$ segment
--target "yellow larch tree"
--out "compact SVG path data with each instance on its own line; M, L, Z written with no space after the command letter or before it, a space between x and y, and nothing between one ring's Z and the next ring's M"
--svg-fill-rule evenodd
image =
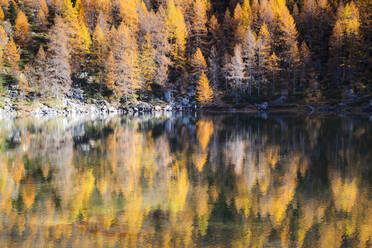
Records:
M47 23L47 19L45 15L45 14L42 9L39 9L37 16L37 21L38 21L41 28L45 29Z
M184 53L186 44L186 40L188 35L187 29L184 17L180 9L175 4L173 0L169 0L167 8L168 33L171 45L171 55L176 59L184 60Z
M45 0L39 0L39 9L43 11L46 17L47 16L49 15L49 9L47 4Z
M106 87L110 90L112 90L115 94L116 90L115 92L116 75L116 64L114 56L112 51L110 51L106 59L105 63L104 67L105 66L104 70L105 76L104 82Z
M69 40L69 45L71 49L72 62L75 64L73 69L77 69L79 64L84 63L84 54L89 53L89 49L91 44L91 40L88 28L87 27L85 19L85 14L83 5L81 4L81 0L77 0L74 7L70 0L64 0L62 12L64 21L68 30L66 29Z
M7 0L0 0L0 6L6 8L9 6L9 1Z
M137 0L120 0L120 15L124 23L130 28L132 32L136 32L138 30L139 18L137 3Z
M208 21L207 14L207 5L206 1L202 0L195 0L193 7L193 13L191 21L192 21L192 33L193 45L196 47L202 47L202 45L205 45L207 33L207 29L206 25Z
M348 79L351 85L353 84L353 78L354 70L356 66L357 62L362 56L358 51L357 47L360 39L360 31L359 29L361 24L359 18L359 11L354 2L352 1L344 6L340 5L337 12L337 18L330 41L331 46L330 48L332 57L331 58L331 64L335 64L336 68L334 73L336 76L336 81L345 80L348 74Z
M133 95L134 91L140 87L139 82L139 53L137 44L132 32L127 25L122 22L119 27L114 38L113 53L114 57L116 61L117 89L116 89L119 94L127 99L128 95Z
M28 36L29 28L29 24L26 15L20 10L19 9L15 22L15 36L18 41L22 44L24 45L26 43Z
M93 72L98 74L98 78L101 79L101 73L105 63L107 48L106 40L105 35L102 29L100 24L98 23L95 28L92 39L91 50L90 48L91 56L91 66L90 70Z
M4 13L2 8L0 8L0 20L3 21L5 17Z
M244 0L244 1L242 5L241 23L242 27L243 25L244 30L246 30L251 27L253 17L252 14L250 3L250 1L248 0Z
M15 70L17 70L19 69L19 65L18 64L20 60L20 57L17 46L14 41L12 37L11 36L8 42L5 47L3 55L4 62L10 67Z
M243 17L242 9L240 4L238 3L235 8L234 10L233 17L233 28L236 42L241 43L244 38L245 33L247 28L242 25Z
M141 72L142 82L144 83L144 87L148 89L153 82L153 81L155 74L155 51L153 48L151 39L151 35L147 32L144 37L144 41L141 48L140 62Z
M198 48L194 54L192 58L191 64L192 68L192 74L198 76L204 71L206 71L207 67L207 64L202 52L200 48Z
M8 42L8 37L2 25L0 25L0 68L2 65L2 63L4 50Z
M261 86L265 81L265 75L267 71L269 64L270 53L271 47L270 48L271 40L270 35L267 26L264 22L260 30L257 40L257 72L259 76L258 85L258 94L260 97L260 92Z
M209 82L204 72L204 70L201 75L196 88L197 94L197 99L200 104L205 105L212 103L213 99L213 91L209 84Z

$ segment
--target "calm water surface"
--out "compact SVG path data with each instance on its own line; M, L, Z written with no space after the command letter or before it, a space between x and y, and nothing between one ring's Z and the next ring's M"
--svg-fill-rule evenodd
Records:
M89 120L58 119L54 120L19 119L14 121L0 120L0 247L372 247L372 123L367 121L333 118L292 118L280 117L264 119L245 115L220 115L180 114L169 116L150 116Z

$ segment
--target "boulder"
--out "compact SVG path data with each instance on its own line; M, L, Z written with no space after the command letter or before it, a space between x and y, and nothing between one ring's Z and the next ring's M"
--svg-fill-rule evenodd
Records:
M286 102L287 100L287 96L280 96L279 98L273 101L273 104L282 104Z
M189 97L186 97L182 98L180 102L182 104L180 105L187 106L188 106L190 102L190 98Z
M152 106L149 104L145 102L141 102L136 106L138 110L138 111L143 112L151 112L152 110Z
M257 106L257 110L263 112L268 111L269 107L267 102L263 102L265 103L259 104Z
M172 106L168 105L167 104L164 108L164 111L172 111Z
M71 90L67 93L67 97L71 99L77 100L78 101L82 102L86 101L84 99L84 94L83 90L77 89L73 89Z
M309 113L313 113L314 111L314 107L313 107L310 105L308 105L307 108L309 112Z
M172 95L171 91L166 91L164 94L165 101L169 103L172 101Z

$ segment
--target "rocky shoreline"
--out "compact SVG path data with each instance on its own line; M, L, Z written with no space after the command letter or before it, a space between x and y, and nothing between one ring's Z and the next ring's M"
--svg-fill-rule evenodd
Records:
M260 104L252 104L240 106L211 106L204 109L196 103L190 96L182 97L178 97L169 103L158 99L150 102L139 101L124 105L120 105L103 100L89 99L89 103L84 98L82 91L75 90L61 99L59 103L49 107L48 104L37 102L30 105L18 105L16 97L3 98L0 107L0 119L9 118L23 117L27 116L44 118L47 117L60 117L97 116L118 115L148 113L156 113L180 111L206 111L214 113L256 113L265 115L268 113L285 114L306 115L326 115L335 114L343 116L348 115L354 115L367 117L372 121L372 100L367 104L356 107L351 103L341 103L332 106L324 104L320 106L304 105L276 101L272 102L264 102Z
M32 110L22 109L18 109L7 99L5 99L5 106L0 109L0 117L19 117L23 116L44 117L48 116L49 117L70 116L87 115L99 116L104 115L116 115L142 113L159 112L182 111L192 111L198 109L197 105L190 106L186 106L179 104L169 104L155 105L144 102L139 102L135 104L129 104L125 106L121 106L113 105L103 100L92 103L85 103L63 99L63 104L55 107L51 107L44 105L39 106Z

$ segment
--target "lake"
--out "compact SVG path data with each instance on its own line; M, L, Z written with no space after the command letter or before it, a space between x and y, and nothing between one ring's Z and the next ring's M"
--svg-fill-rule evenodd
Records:
M101 119L32 119L0 120L0 247L372 247L372 121L332 117L294 117L276 116L265 118L241 114L219 115L192 113L117 117Z

